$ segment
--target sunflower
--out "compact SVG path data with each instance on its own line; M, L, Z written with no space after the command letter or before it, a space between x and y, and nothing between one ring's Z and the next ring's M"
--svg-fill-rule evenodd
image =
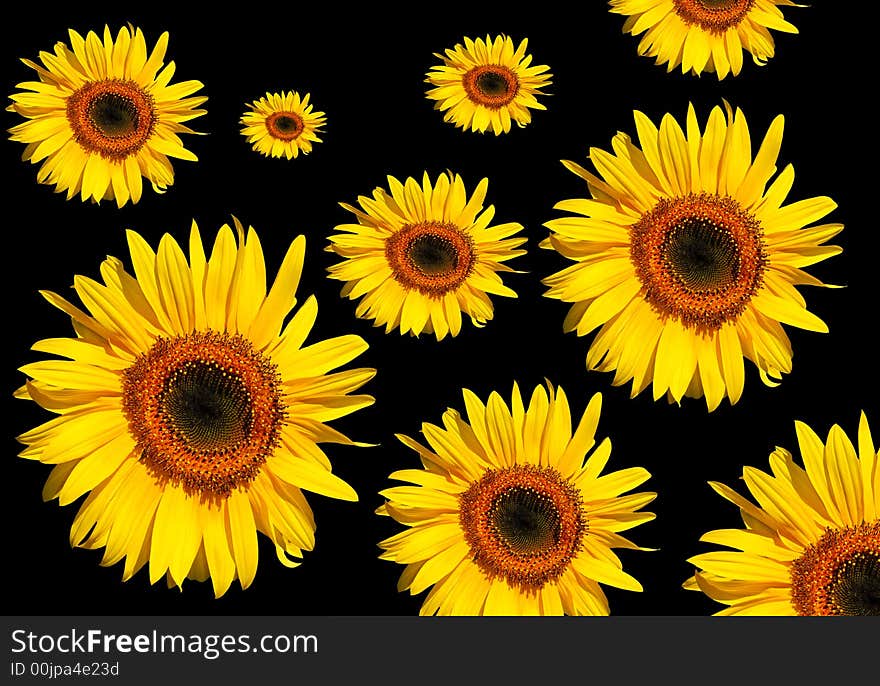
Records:
M763 65L774 56L775 46L770 29L791 33L798 33L797 28L784 19L779 6L803 7L789 0L610 0L611 12L626 15L623 32L638 35L644 33L638 47L639 55L656 58L657 65L666 64L669 73L681 64L682 73L716 72L719 81L731 73L737 77L743 66L743 48L751 54L755 64Z
M169 84L176 68L172 61L162 68L168 41L168 32L162 34L149 56L141 29L121 27L115 41L105 25L103 41L92 31L84 38L74 30L68 31L72 49L62 42L56 43L54 53L40 52L41 66L27 59L21 60L38 73L40 80L18 83L17 88L26 89L10 96L13 102L7 109L28 119L10 129L10 139L27 144L22 157L34 164L43 162L36 176L39 183L54 184L56 192L66 192L68 201L78 192L83 200L114 200L119 207L140 201L144 176L160 194L175 181L169 156L196 162L197 157L184 147L178 133L195 133L183 123L206 113L196 107L206 101L207 97L187 97L202 88L202 82L193 80Z
M289 160L298 157L299 153L308 154L312 149L312 142L322 142L317 136L326 122L324 112L313 112L313 105L309 104L310 93L301 98L297 91L277 93L267 93L265 97L247 104L249 111L244 113L240 121L244 126L241 132L253 146L254 150L268 157L285 157Z
M699 540L736 549L695 555L689 561L698 569L684 585L688 590L700 590L713 599L728 606L717 615L880 615L880 455L872 439L866 416L862 412L858 428L857 450L839 425L832 426L824 443L808 425L796 421L797 436L804 468L794 463L791 453L778 446L769 457L772 475L753 467L744 467L743 478L757 505L721 483L709 482L714 490L739 508L746 529L722 529L708 532Z
M617 533L653 519L653 513L637 511L657 496L650 492L620 496L651 477L645 469L636 467L600 475L610 457L611 443L607 437L584 459L593 446L601 407L601 394L594 394L572 435L570 410L565 392L549 385L535 388L526 410L518 386L514 384L510 408L496 391L491 394L485 406L470 390L463 390L467 421L451 407L443 416L444 429L426 422L421 426L430 448L402 434L399 440L417 452L425 469L405 469L392 473L389 478L414 484L389 488L379 493L388 500L377 510L409 528L381 542L381 558L406 565L397 588L416 595L433 585L420 610L422 615L608 615L610 606L599 583L641 592L641 584L624 570L612 548L641 549Z
M482 209L489 181L484 178L468 199L461 176L441 173L433 186L426 172L421 187L414 178L408 178L403 185L393 176L388 177L390 194L381 188L375 188L372 199L359 195L360 210L341 202L342 207L355 214L359 223L335 226L342 233L330 235L328 250L347 259L329 268L330 278L346 281L341 295L354 299L365 296L356 309L356 316L375 320L374 326L385 326L387 333L399 326L401 334L434 333L439 341L449 334L456 336L460 332L463 311L479 327L493 317L493 307L487 293L516 298L516 293L503 284L497 271L515 271L502 263L527 252L516 248L526 242L526 238L507 238L523 229L519 222L488 226L494 216L494 205Z
M458 128L484 133L490 128L497 135L510 132L512 120L522 128L531 122L530 109L547 109L534 96L544 94L541 89L552 84L548 65L531 66L532 56L526 53L528 41L524 38L517 47L509 36L499 35L493 40L488 34L485 40L464 38L464 45L457 44L443 55L434 53L444 64L432 66L425 81L434 87L427 91L427 98L437 101L434 108L444 112L444 121L451 122Z
M49 291L44 298L71 317L77 337L44 339L32 349L70 359L33 362L20 369L30 378L17 393L59 416L18 437L27 446L20 456L53 465L42 495L65 506L88 493L72 524L71 545L104 550L102 566L124 560L124 581L148 563L151 584L165 575L169 585L182 586L185 579L212 580L215 596L223 595L236 577L244 589L254 580L258 561L258 530L273 541L279 560L288 567L314 546L315 521L301 489L344 500L357 500L354 490L334 474L318 442L354 443L324 423L373 403L369 395L349 395L375 375L371 368L330 373L368 348L360 336L346 335L302 346L316 318L317 300L310 296L285 325L284 320L296 303L295 293L304 261L304 236L294 239L267 294L264 255L255 231L235 221L238 242L228 224L221 227L208 260L195 222L189 237L189 263L175 239L165 234L155 252L138 233L127 232L135 276L126 272L121 261L111 256L100 267L104 283L76 275L73 286L88 313Z
M552 233L543 243L576 263L545 279L546 296L573 303L563 327L582 336L601 326L587 354L587 368L615 372L614 386L632 380L633 397L653 381L654 400L665 394L677 403L683 396L704 397L711 412L726 395L734 404L744 389L744 357L753 361L766 385L775 385L791 370L792 348L781 323L823 333L828 327L809 310L796 285L825 285L801 269L840 252L840 247L821 245L842 230L842 224L810 225L837 207L829 197L815 197L782 206L795 176L790 164L772 182L783 132L783 115L776 117L753 160L746 117L728 108L714 107L702 136L693 108L689 106L685 133L671 115L665 115L658 129L642 112L634 112L640 148L623 132L612 140L613 153L591 147L590 157L602 179L567 160L565 166L586 181L592 198L564 200L555 207L575 214L546 222Z

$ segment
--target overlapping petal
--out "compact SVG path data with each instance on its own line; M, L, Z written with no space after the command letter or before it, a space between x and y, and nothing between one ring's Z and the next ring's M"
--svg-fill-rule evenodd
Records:
M314 548L315 521L302 490L346 500L357 500L355 491L335 474L319 442L358 445L325 423L373 403L373 397L356 392L376 374L372 369L337 370L365 351L367 344L357 336L346 335L304 345L315 320L316 302L312 296L295 312L305 249L305 237L294 238L271 287L267 288L264 255L256 232L237 221L221 227L207 257L195 222L190 234L188 258L176 240L166 233L155 251L137 232L127 233L135 275L128 274L118 259L109 256L100 269L104 283L76 276L73 287L85 308L85 312L54 293L44 293L48 301L71 316L78 337L39 340L33 349L69 359L36 361L21 368L29 380L16 396L30 399L59 416L19 436L25 447L21 457L55 465L42 495L66 504L87 493L70 532L72 545L105 549L103 564L125 560L125 580L148 564L151 584L165 577L169 585L181 586L186 578L212 581L217 597L237 578L244 589L253 582L258 566L257 531L272 539L281 563L294 567L304 551ZM193 454L192 470L208 470L227 453L205 449L202 429L187 429L191 417L213 416L173 405L161 406L179 418L176 442L150 446L134 413L132 371L149 367L157 349L196 348L206 341L218 344L221 355L243 350L265 371L249 377L272 387L249 387L245 396L218 375L197 371L217 362L198 362L193 384L203 381L203 390L188 390L191 403L211 403L211 392L246 405L250 417L233 452L244 451L248 440L260 432L271 438L258 452L257 468L224 489L162 469L164 456ZM188 369L171 365L163 383L173 389L175 375ZM270 413L255 403L273 401ZM272 427L257 426L266 416Z
M403 469L390 474L391 479L409 484L388 487L379 493L386 499L378 513L390 516L407 528L381 542L382 558L407 565L397 588L417 595L430 587L420 612L429 615L609 614L608 603L599 583L637 591L642 586L624 570L612 548L639 548L616 532L653 519L654 514L640 510L657 496L648 492L625 495L651 476L641 467L602 474L612 451L607 437L596 445L595 434L601 409L601 395L595 394L573 430L567 397L562 388L536 387L526 405L515 383L510 404L493 392L485 403L469 390L463 389L466 418L450 408L443 417L443 428L426 422L422 428L428 447L402 434L397 437L419 454L423 469ZM562 558L563 564L541 581L523 585L511 582L529 565L534 565L531 578L540 578L538 557L551 554L545 549L532 558L522 553L509 576L485 563L487 553L474 538L467 512L474 493L488 479L507 479L507 487L491 500L491 509L531 491L545 503L552 492L558 497L552 517L571 518L570 505L588 526ZM548 510L528 510L539 519ZM568 491L570 501L558 495ZM532 503L526 495L525 510Z

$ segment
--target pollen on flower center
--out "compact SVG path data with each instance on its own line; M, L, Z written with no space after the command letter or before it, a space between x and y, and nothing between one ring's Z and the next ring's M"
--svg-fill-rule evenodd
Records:
M132 100L116 93L106 93L92 99L88 106L88 115L93 124L107 136L113 138L129 136L137 130L139 121L138 110Z
M160 338L123 373L123 408L142 460L154 474L196 493L225 496L254 479L279 442L279 432L285 413L277 367L252 347L242 335L205 331L172 338Z
M463 74L462 83L465 91L469 99L473 102L492 109L498 109L510 103L516 96L519 89L519 81L515 73L507 67L500 65L480 65Z
M501 540L505 541L512 552L519 554L535 554L557 543L560 533L560 517L552 501L540 492L528 487L514 486L500 494L491 505L491 524Z
M662 199L631 228L631 259L645 291L644 297L661 316L677 318L683 325L701 330L714 330L739 316L762 283L766 260L761 225L732 198L704 193L671 199Z
M272 136L283 141L289 141L298 138L304 130L304 123L302 117L293 112L280 111L273 113L267 117L266 122L267 129Z
M684 218L670 230L661 247L670 272L678 278L684 286L696 292L703 292L729 287L735 282L739 269L739 255L736 242L729 230L706 219L698 217Z
M453 243L445 238L434 234L421 234L412 239L407 248L407 256L414 267L418 269L424 274L430 276L437 276L446 275L454 271L458 265L458 254Z
M534 591L559 578L579 551L588 525L583 509L580 492L553 468L527 464L519 464L509 468L489 470L460 496L460 522L474 561L490 579L502 578L511 586L526 591Z
M721 34L740 23L748 14L754 4L754 0L672 0L676 12L685 23L696 25L707 31L717 34Z
M157 119L152 97L132 80L108 79L86 83L67 98L66 113L75 140L87 151L95 152L108 159L118 161L136 153L146 142L152 134Z
M465 281L472 270L476 259L472 239L454 225L446 222L427 221L422 223L406 225L386 239L385 253L394 278L405 287L417 290L425 295L439 297L457 288Z
M253 418L250 392L238 376L212 361L196 360L184 363L172 372L166 380L160 402L164 414L180 438L193 448L199 450L217 450L238 444L247 437Z
M819 541L805 550L802 556L793 562L791 570L792 590L792 603L798 614L810 616L847 615L865 615L880 616L880 520L842 529L828 529Z

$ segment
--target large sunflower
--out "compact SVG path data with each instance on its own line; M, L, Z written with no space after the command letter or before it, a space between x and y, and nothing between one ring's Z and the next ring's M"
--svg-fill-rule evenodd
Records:
M89 314L50 291L42 295L71 317L77 337L44 339L33 349L71 359L33 362L20 369L30 378L17 394L60 416L18 437L27 446L20 456L54 465L42 495L66 505L88 493L72 525L71 545L104 549L103 566L125 559L123 579L127 580L148 562L151 584L166 575L169 585L181 586L186 578L212 579L215 595L222 596L236 577L244 589L252 583L257 567L257 530L273 540L280 562L294 567L303 550L313 549L315 522L301 489L347 500L358 499L351 487L331 473L331 464L317 442L353 443L324 423L373 403L368 395L349 395L375 375L371 368L330 373L368 348L360 337L348 334L302 347L316 317L317 301L310 296L286 324L302 269L305 241L301 235L293 241L267 294L263 253L256 233L235 221L239 244L229 226L221 227L208 260L195 223L189 238L189 263L173 237L164 235L155 253L138 233L127 233L135 276L126 272L120 260L110 257L100 266L104 283L76 275L73 286Z
M322 140L317 136L326 122L324 112L313 111L313 105L309 103L310 93L302 97L295 91L276 93L266 93L265 97L247 104L249 110L242 115L241 120L243 127L241 132L248 142L253 144L253 149L268 157L285 157L289 160L298 157L299 153L308 154L312 149L312 144Z
M689 560L698 570L685 584L685 589L700 590L713 599L728 606L719 615L880 615L880 455L872 439L867 419L862 412L858 429L858 452L840 426L833 425L824 443L805 423L795 423L804 468L795 464L789 451L779 447L769 456L772 475L751 467L744 467L743 480L757 502L757 506L722 483L709 482L714 490L739 508L746 529L724 529L707 532L700 540L734 549L696 555Z
M432 66L425 81L434 87L427 91L427 97L436 101L435 108L444 112L444 121L453 123L456 127L483 133L490 129L497 135L510 131L512 121L523 127L531 122L530 109L547 109L534 96L544 94L541 89L552 83L548 65L530 66L533 58L527 51L528 39L523 39L517 47L509 36L499 35L493 40L488 34L485 40L464 38L464 45L457 44L443 55L434 53L444 64Z
M417 595L433 585L419 612L424 615L609 615L609 605L600 583L635 591L643 590L638 581L625 572L613 548L641 549L617 533L653 519L653 513L637 511L657 496L647 492L620 496L651 477L645 469L636 467L600 475L610 456L611 444L607 437L593 450L601 406L601 394L594 395L572 435L570 410L564 391L548 385L549 394L540 386L534 390L527 409L515 384L510 407L493 391L485 406L471 391L463 390L467 421L453 408L443 415L443 428L425 422L421 427L430 449L402 434L397 438L419 453L424 469L405 469L392 473L389 478L414 484L392 487L380 492L388 501L378 509L378 514L389 515L408 529L381 542L382 558L406 565L397 589Z
M526 242L525 238L507 238L523 229L519 222L489 226L494 216L494 206L483 207L489 180L483 179L468 199L461 177L442 172L433 186L426 172L421 186L411 177L402 184L392 176L388 177L390 192L376 187L371 198L359 195L360 210L341 202L343 207L356 215L359 223L337 225L335 229L345 232L331 235L328 250L347 259L329 268L330 278L346 281L341 295L354 299L364 296L356 310L356 316L375 320L374 326L386 326L386 333L398 327L401 333L434 333L438 340L460 332L463 311L476 326L483 326L494 314L488 293L516 298L516 293L503 284L497 272L514 270L502 263L526 252L516 247Z
M738 75L743 67L743 49L751 54L755 64L763 65L774 56L775 46L770 29L797 34L797 28L784 19L779 6L802 6L788 0L610 0L611 12L627 15L622 31L635 35L643 34L638 47L638 54L656 59L656 65L666 64L670 72L680 65L683 73L715 72L720 81L729 74Z
M68 201L78 192L83 200L115 200L118 206L141 200L143 176L157 192L164 192L175 180L169 156L194 161L198 158L183 146L179 133L195 133L183 123L206 113L196 107L206 101L207 97L186 97L203 87L201 82L192 80L170 85L176 67L172 61L163 68L169 33L163 33L149 55L142 30L121 27L115 41L106 26L101 40L93 31L84 38L74 30L68 31L72 49L62 42L56 43L54 53L40 52L41 66L29 60L21 60L37 72L40 80L16 84L26 92L13 93L8 110L17 112L28 120L10 129L11 139L27 144L22 157L34 164L43 162L36 176L39 183L55 184L56 192L66 192Z
M755 363L765 384L774 385L791 370L792 348L781 323L824 333L828 327L808 309L796 285L825 285L801 269L840 252L840 247L821 245L842 230L842 223L807 227L837 207L829 197L815 197L782 206L795 176L790 164L772 182L783 132L783 116L776 116L754 159L745 117L727 107L726 115L720 107L714 108L702 135L693 108L689 106L685 133L671 115L665 115L658 129L643 113L634 112L640 147L622 132L612 140L613 153L591 147L590 158L602 179L567 160L564 165L586 181L592 198L565 200L555 206L576 215L546 222L553 233L541 246L553 248L577 263L545 279L547 296L573 303L563 327L582 336L601 326L587 353L587 368L615 372L614 385L632 380L633 397L652 382L655 400L666 394L677 403L683 396L704 397L711 411L727 396L733 404L740 398L744 384L743 357Z

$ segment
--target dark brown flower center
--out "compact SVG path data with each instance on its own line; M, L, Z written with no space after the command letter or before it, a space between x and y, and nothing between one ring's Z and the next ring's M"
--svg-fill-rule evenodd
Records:
M794 561L791 569L792 591L792 602L799 615L865 615L880 616L880 521L842 529L828 529L819 541L805 550L801 557Z
M435 234L424 233L413 238L407 247L407 256L410 262L426 276L444 276L454 271L458 264L458 254L454 244L445 237Z
M67 98L66 112L75 140L87 151L97 153L110 160L119 161L138 152L152 134L157 118L152 97L132 80L108 79L86 83Z
M460 523L475 562L490 579L502 578L512 587L525 591L535 591L560 577L581 548L587 525L580 492L553 468L534 465L518 465L508 468L488 471L460 496Z
M266 126L271 136L284 141L293 140L300 136L304 129L304 123L302 118L299 114L292 112L273 112L266 120Z
M88 105L88 114L93 124L105 135L112 138L124 137L132 134L137 130L139 117L137 108L132 100L116 93L104 93L91 100Z
M673 317L686 326L704 330L714 330L738 317L762 284L766 259L761 225L732 198L705 194L669 199L663 199L631 228L631 256L637 275L644 287L644 297L662 317Z
M239 377L212 361L195 360L184 363L169 375L160 394L160 402L164 414L177 435L188 445L197 450L219 450L239 443L247 437L253 420L250 392Z
M406 288L417 290L425 295L439 297L458 288L467 278L474 266L476 258L471 238L452 223L427 221L422 223L406 225L386 239L386 256L394 278Z
M482 65L473 68L462 77L463 87L469 99L473 102L492 109L498 109L508 104L515 98L519 88L519 81L515 73L507 67L499 65Z
M667 235L662 247L668 267L684 286L698 293L728 288L735 282L739 269L739 253L736 242L729 230L704 218L696 217L687 217L674 226Z
M500 539L504 541L513 553L523 555L536 554L557 544L561 533L560 517L552 501L542 493L530 487L514 486L499 494L492 504L490 510L491 526Z
M277 368L241 335L207 331L160 339L123 374L123 408L142 460L155 475L203 495L228 496L233 489L245 486L256 477L261 467L276 448L285 414Z

